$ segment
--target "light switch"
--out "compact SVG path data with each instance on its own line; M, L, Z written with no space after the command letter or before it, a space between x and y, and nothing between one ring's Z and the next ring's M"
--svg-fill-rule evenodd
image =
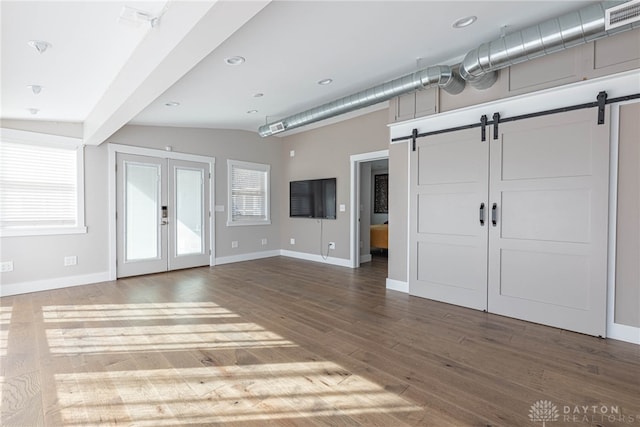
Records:
M346 205L344 204L340 204L339 207L340 212L346 212Z

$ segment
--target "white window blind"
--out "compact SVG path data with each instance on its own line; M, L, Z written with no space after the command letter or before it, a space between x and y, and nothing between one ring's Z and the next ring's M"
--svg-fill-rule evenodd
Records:
M79 218L79 192L80 174L79 165L83 159L81 146L71 145L62 147L55 144L51 146L21 142L8 141L3 137L0 141L0 229L3 235L19 235L21 231L29 230L28 234L39 234L38 231L48 230L41 234L54 234L51 230L69 229L83 226L83 218Z
M229 160L228 162L229 176L229 192L230 196L228 225L242 225L265 224L270 223L269 204L269 177L270 165L259 164Z

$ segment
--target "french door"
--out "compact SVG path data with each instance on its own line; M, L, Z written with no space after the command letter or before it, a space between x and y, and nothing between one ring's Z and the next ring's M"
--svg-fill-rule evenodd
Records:
M481 141L479 129L470 129L420 138L411 159L410 250L409 290L411 294L584 333L605 336L606 327L607 244L608 214L609 125L598 125L592 108L500 124L496 135L488 128L486 141Z
M117 184L117 277L123 277L160 272L177 269L209 265L210 244L209 219L209 165L204 163L117 153Z

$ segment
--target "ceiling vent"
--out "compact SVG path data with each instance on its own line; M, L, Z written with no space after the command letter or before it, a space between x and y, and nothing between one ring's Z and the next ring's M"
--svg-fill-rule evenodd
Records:
M633 0L629 2L610 8L605 11L605 30L609 31L609 30L635 22L640 21L640 0Z
M127 25L137 27L145 26L147 25L153 28L157 26L159 22L160 16L156 16L146 11L140 10L127 6L123 6L119 17L117 22Z
M285 126L283 122L278 122L269 125L269 129L271 134L275 134L281 132L282 132L285 130Z

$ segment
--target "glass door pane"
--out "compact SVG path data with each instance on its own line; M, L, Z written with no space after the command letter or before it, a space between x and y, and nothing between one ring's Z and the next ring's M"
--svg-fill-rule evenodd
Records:
M175 174L176 226L175 230L176 236L176 256L195 254L200 254L204 252L203 237L204 226L203 207L204 200L203 187L204 178L202 169L192 169L176 167Z
M169 238L168 242L169 252L168 262L169 270L202 266L210 264L210 199L209 195L210 187L210 166L206 163L174 159L168 159L169 177L168 193L170 202L169 229Z
M160 165L139 163L124 161L125 173L125 241L125 262L137 261L160 258L160 248L158 236L158 218L160 210L160 176L161 172Z

